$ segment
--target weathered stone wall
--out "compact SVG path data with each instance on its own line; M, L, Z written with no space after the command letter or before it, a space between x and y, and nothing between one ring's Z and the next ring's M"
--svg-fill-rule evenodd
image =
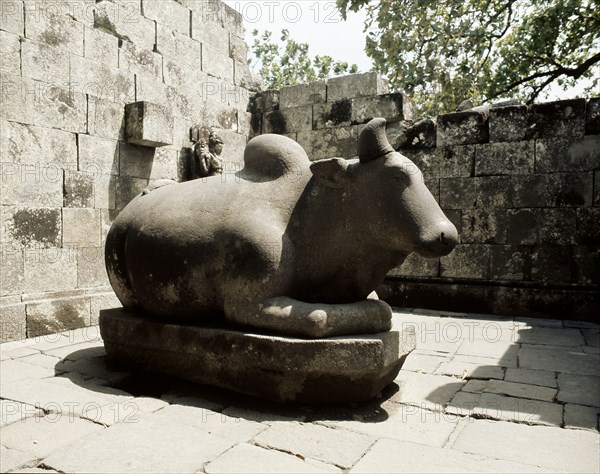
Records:
M150 182L159 178L185 179L190 151L190 128L197 126L202 130L217 129L225 141L224 156L240 160L250 129L250 114L246 113L252 80L247 65L241 16L217 0L0 0L1 87L0 134L0 210L1 216L0 337L2 341L40 335L97 323L99 309L118 305L106 278L103 243L112 220L126 204ZM170 144L157 148L133 145L124 139L124 105L140 100L166 106L174 131Z
M413 253L401 267L392 271L380 294L392 304L461 311L493 312L498 314L553 315L563 318L584 319L598 318L600 305L600 99L579 99L525 106L520 105L475 109L418 121L412 103L403 94L388 94L384 83L373 73L332 79L327 82L262 92L253 102L255 133L283 133L298 141L313 160L336 156L351 158L357 154L357 137L364 123L376 115L388 119L388 136L394 147L418 164L430 190L459 231L460 243L449 256L429 261Z

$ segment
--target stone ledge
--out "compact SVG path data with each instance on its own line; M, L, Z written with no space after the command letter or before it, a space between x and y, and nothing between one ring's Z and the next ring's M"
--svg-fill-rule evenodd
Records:
M136 369L165 373L196 382L212 385L271 400L317 403L366 401L374 397L395 378L408 354L414 349L416 342L414 332L392 331L385 333L313 340L255 334L225 329L185 325L167 324L140 318L119 308L100 311L100 328L108 357L117 363Z

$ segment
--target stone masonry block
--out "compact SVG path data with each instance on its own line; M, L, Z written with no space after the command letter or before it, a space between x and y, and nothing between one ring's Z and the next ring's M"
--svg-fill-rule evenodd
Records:
M95 176L94 183L94 208L103 210L115 208L116 190L116 178L112 175L101 175L99 176Z
M0 73L3 75L13 75L17 76L21 75L21 45L19 36L6 32L0 30L0 53L2 57L2 61L0 63Z
M594 179L593 200L593 205L596 206L600 206L600 171L594 171Z
M336 157L352 158L357 156L358 152L358 126L352 126L350 127L343 127L304 132L298 132L297 139L298 143L303 147L312 161L338 156Z
M462 221L460 238L462 243L482 243L505 244L507 239L507 218L506 211L497 209L491 210L487 209L483 210L479 209L469 210L462 211Z
M17 304L13 305L0 307L0 343L25 339L26 337L26 312L24 304Z
M235 85L252 92L258 92L262 87L260 76L255 76L250 69L247 63L234 60L234 83ZM244 112L247 107L243 107ZM235 96L234 94L230 94L230 96ZM227 86L227 90L231 87Z
M76 252L77 266L77 283L79 288L88 288L109 285L105 264L104 253L104 248L102 245L79 248Z
M329 79L327 83L327 102L333 102L339 100L365 96L373 96L388 93L388 85L387 81L374 72L369 73L359 74L345 76Z
M576 234L573 229L576 229L576 209L570 208L547 208L542 210L542 216L539 228L539 240L542 245L546 244L563 245L572 245L576 243Z
M58 47L67 53L83 56L84 50L84 24L73 19L69 14L67 2L42 2L34 0L25 0L25 27L26 37L32 40L45 43L49 45Z
M555 246L546 245L532 248L531 261L531 280L536 281L558 283L566 283L571 281L571 248L564 246Z
M322 103L314 104L313 109L313 129L318 129L352 125L351 124L352 116L352 99L344 99L334 102Z
M585 208L580 208L576 210L577 214L577 243L585 245L595 245L600 246L600 209L596 208L589 207Z
M230 48L230 56L235 60L246 64L248 59L248 46L244 39L239 37L234 34L230 34L230 42L229 40Z
M0 179L2 187L0 200L3 206L44 207L62 207L62 190L63 170L51 164L44 165L39 164L3 164L4 169Z
M157 24L157 34L156 49L165 59L165 63L167 58L179 62L183 61L189 67L198 67L201 63L201 44L198 40L190 38L189 35L175 31L160 24Z
M244 38L243 18L241 13L230 7L220 0L207 0L203 1L193 0L177 0L192 10L193 14L193 21L202 23L211 22L215 23L240 38Z
M479 144L475 146L475 175L496 175L507 174L511 175L518 174L528 174L533 173L534 169L535 155L534 141L521 141L519 142Z
M475 148L471 145L460 146L430 149L425 148L419 149L404 149L400 152L413 161L426 177L437 178L470 177L472 169L475 152Z
M600 284L600 250L597 245L593 246L585 246L580 245L572 247L573 273L573 283L594 284Z
M569 137L563 137L551 139L540 139L535 141L536 150L535 153L535 168L536 172L548 173L560 171L584 171L598 169L600 168L600 135L589 135L574 141Z
M113 68L118 68L119 56L119 39L115 36L96 28L86 27L84 33L84 56L89 59L99 62Z
M23 289L24 275L24 260L21 246L17 243L8 241L3 239L0 246L0 263L2 270L0 273L0 297L4 297L8 295L17 295L16 298L20 301L20 295Z
M485 176L475 178L477 190L476 195L476 207L483 209L498 208L508 208L513 207L513 194L514 176Z
M314 82L309 84L300 84L281 88L280 93L280 107L283 109L313 104L324 103L327 97L327 86L325 82Z
M119 171L119 166L118 141L88 135L78 134L79 154L79 169L84 172L91 174L97 177L105 175L116 175Z
M263 120L263 133L289 133L312 130L313 118L313 110L311 105L306 105L300 107L288 108L270 112L265 114Z
M24 5L22 0L2 0L2 13L0 16L0 30L12 33L20 36L24 36Z
M489 136L490 142L511 142L525 140L529 139L532 133L530 118L526 105L514 105L516 106L496 107L490 108L489 123Z
M390 94L380 95L376 97L360 97L352 99L352 123L366 123L376 117L383 117L389 120L412 120L416 119L416 109L411 99L405 93L394 93Z
M149 178L153 168L153 162L156 150L150 147L126 143L119 143L119 176L129 176L148 179Z
M600 97L595 97L589 99L586 104L586 116L585 133L589 135L600 134Z
M466 111L437 116L437 146L460 145L484 143L488 141L488 113L472 110Z
M86 173L75 171L68 171L65 173L64 184L64 207L94 207L94 176Z
M529 260L529 247L519 246L506 246L495 245L491 247L490 277L495 280L525 280L526 276L526 267Z
M8 175L19 174L22 179L32 179L50 181L60 181L62 174L62 169L77 169L77 155L76 134L55 129L21 124L0 119L0 148L2 152L2 178L6 180ZM29 167L24 165L34 165Z
M133 198L139 195L148 184L148 179L124 176L118 176L116 183L116 209L122 210Z
M152 20L143 16L139 12L139 2L135 1L123 1L115 2L108 0L102 0L96 4L94 11L94 27L100 29L121 39L131 41L141 48L153 50L156 36L155 31L155 22Z
M274 110L279 110L280 96L279 90L268 90L259 92L250 97L249 110L254 114L260 114Z
M142 14L146 17L179 32L190 35L190 11L188 8L174 0L161 0L157 2L153 0L142 0Z
M74 267L76 261L73 249L49 248L33 248L24 250L24 284L23 289L27 292L42 292L58 290L67 290L76 288L77 282L77 277Z
M74 298L36 303L29 303L26 308L27 316L27 337L35 337L53 333L85 327L90 325L90 300L88 296L83 298Z
M507 228L507 238L509 244L518 245L534 245L539 243L539 229L541 225L541 209L532 209L524 208L522 209L508 209L507 214L508 221Z
M440 258L440 274L443 277L456 278L481 279L485 279L489 278L490 259L491 250L489 245L469 244L459 244L450 255Z
M60 207L54 208L29 208L6 206L2 206L1 210L2 214L2 244L7 246L7 252L11 253L12 249L24 247L33 248L56 247L60 246L61 242L61 230L62 228Z
M179 166L179 154L178 150L167 148L159 148L154 151L154 158L152 164L152 168L149 177L150 180L159 179L167 179L178 180ZM229 142L227 148L227 158L229 160L234 147Z
M101 237L100 218L100 211L96 209L84 208L63 208L63 229L62 246L65 248L89 246L99 246Z
M529 107L529 111L534 127L533 138L554 138L561 137L580 138L584 136L585 130L585 110L586 106L585 99L575 99L538 104L534 104Z
M224 53L212 47L212 42L208 45L203 42L202 49L202 70L212 76L223 79L232 84L234 80L234 60Z
M407 258L400 266L392 270L388 273L388 277L401 276L426 277L437 277L439 273L439 259L427 259L420 256L415 253L411 253Z
M398 122L399 126L402 127L401 139L395 144L395 148L408 149L435 148L437 141L437 122L429 118L416 121Z
M586 173L554 173L545 175L513 176L510 189L512 197L512 204L516 207L588 207L592 204L593 176L591 172Z
M129 73L86 58L75 56L70 56L70 81L77 90L80 90L93 97L114 102L127 103L132 101L135 96L135 89L133 73Z
M119 68L124 72L138 76L148 76L157 80L162 81L163 73L162 56L148 49L143 49L128 41L123 41L119 51Z
M45 81L52 81L56 83L66 83L69 79L69 56L58 46L23 39L21 45L21 55L23 76L29 78Z
M90 135L96 136L107 139L118 140L124 139L124 124L125 120L124 107L121 103L95 98L90 96L88 99L88 130Z
M126 105L125 110L125 136L128 143L152 147L157 147L173 144L173 118L169 109L159 105L144 101L134 103Z
M474 208L476 202L477 194L476 181L472 178L461 177L457 178L446 178L440 179L440 204L443 209L467 209Z
M204 15L194 11L192 15L191 37L205 45L209 45L214 48L217 52L229 58L231 57L230 52L229 31L223 27L222 23L213 18L209 15Z
M86 130L86 95L75 90L63 88L53 83L46 83L29 78L13 76L7 76L2 78L2 114L5 119L28 124L74 132L82 132Z

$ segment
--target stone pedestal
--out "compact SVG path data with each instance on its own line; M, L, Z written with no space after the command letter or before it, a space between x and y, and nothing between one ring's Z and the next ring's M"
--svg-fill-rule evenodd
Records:
M192 381L221 387L270 400L320 403L365 401L374 397L395 378L408 354L415 348L415 332L392 331L373 335L348 336L313 340L257 334L228 329L200 326L170 324L143 318L119 308L100 311L100 330L108 356L113 362L135 369L173 375Z

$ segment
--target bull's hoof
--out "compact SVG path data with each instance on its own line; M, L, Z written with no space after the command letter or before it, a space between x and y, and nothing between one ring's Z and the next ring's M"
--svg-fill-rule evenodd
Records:
M415 347L415 332L393 330L380 334L310 340L288 337L262 335L222 329L161 323L144 319L120 309L102 310L100 317L100 329L108 356L113 361L131 368L164 373L196 382L222 387L246 394L278 401L315 402L350 402L365 401L374 397L396 377L406 357Z

